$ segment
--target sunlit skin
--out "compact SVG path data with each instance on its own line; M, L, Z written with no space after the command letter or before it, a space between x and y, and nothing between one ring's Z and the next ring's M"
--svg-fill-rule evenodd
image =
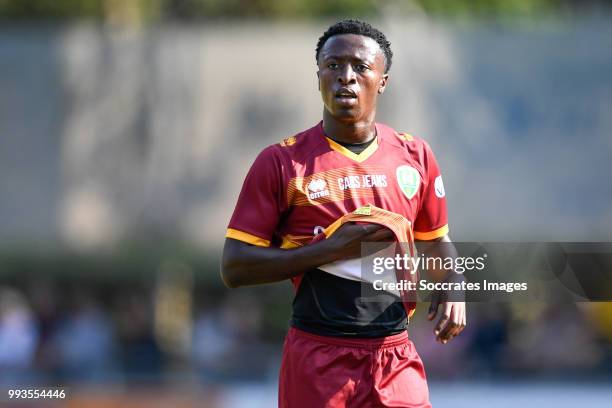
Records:
M323 127L325 134L338 141L350 143L364 143L375 137L375 120L378 95L383 93L388 81L388 74L385 74L385 55L376 41L368 37L352 34L344 34L331 37L325 43L320 52L318 60L318 82L324 106L323 119ZM348 96L351 92L355 95Z
M365 143L376 137L375 119L378 96L383 93L390 77L385 73L385 55L376 41L368 37L354 34L343 34L331 37L324 44L319 55L317 77L324 106L323 115L323 129L326 135L337 141L349 143ZM226 237L222 256L221 275L225 285L231 288L282 281L299 275L313 268L339 260L361 257L361 243L387 241L394 239L393 232L379 225L364 225L347 223L329 238L314 244L288 250L271 247L259 247ZM465 302L445 302L445 293L438 293L432 300L428 315L428 320L434 320L437 315L441 315L433 330L437 341L445 344L460 333L466 325ZM448 257L457 253L433 253L428 256ZM441 271L434 280L443 280L448 277ZM449 246L433 247L432 252L443 250ZM451 242L447 235L435 241ZM430 271L435 276L437 271Z

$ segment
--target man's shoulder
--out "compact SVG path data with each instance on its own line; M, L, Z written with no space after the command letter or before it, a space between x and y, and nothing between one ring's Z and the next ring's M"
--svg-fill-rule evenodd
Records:
M279 154L296 159L302 158L315 150L322 144L323 139L321 136L320 123L310 128L290 136L286 137L279 142L269 147L275 149Z
M377 123L377 127L381 132L385 140L389 143L398 147L401 147L409 151L421 152L430 148L426 140L411 133L404 131L399 131L385 124Z
M261 150L257 157L256 162L269 166L273 165L278 166L286 166L291 167L298 163L306 161L314 155L318 154L323 150L322 143L324 140L321 136L319 128L320 124L310 128L282 139L280 141L270 145Z

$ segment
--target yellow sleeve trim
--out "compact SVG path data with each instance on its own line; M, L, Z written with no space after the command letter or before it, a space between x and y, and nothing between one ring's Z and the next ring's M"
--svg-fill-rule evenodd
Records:
M280 248L283 249L292 249L297 248L301 246L300 244L288 238L284 237L283 236Z
M326 237L330 237L333 233L335 233L338 228L342 225L342 217L340 217L329 226L323 231Z
M270 241L242 231L230 228L228 228L226 234L227 238L235 239L253 245L263 247L270 247Z
M422 232L414 231L414 238L416 239L425 241L432 240L442 237L447 234L448 234L449 230L448 225L445 225L435 230L428 232Z

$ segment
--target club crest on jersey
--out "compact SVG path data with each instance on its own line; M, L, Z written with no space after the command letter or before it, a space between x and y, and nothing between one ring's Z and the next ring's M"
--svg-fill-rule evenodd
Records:
M410 166L406 165L401 165L396 170L396 176L398 184L400 188L403 193L409 200L414 197L418 190L421 178L419 172L414 168Z
M327 184L325 180L321 179L313 179L307 186L309 193L308 197L312 200L322 197L328 196L331 194L327 188Z

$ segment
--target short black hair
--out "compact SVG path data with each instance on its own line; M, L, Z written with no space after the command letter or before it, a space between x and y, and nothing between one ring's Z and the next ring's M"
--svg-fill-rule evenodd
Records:
M319 39L316 48L316 59L318 64L319 54L326 41L333 36L344 34L355 34L365 36L373 39L378 43L385 56L385 73L387 73L391 66L393 54L390 47L391 44L383 33L366 22L354 19L345 19L334 24L327 29Z

